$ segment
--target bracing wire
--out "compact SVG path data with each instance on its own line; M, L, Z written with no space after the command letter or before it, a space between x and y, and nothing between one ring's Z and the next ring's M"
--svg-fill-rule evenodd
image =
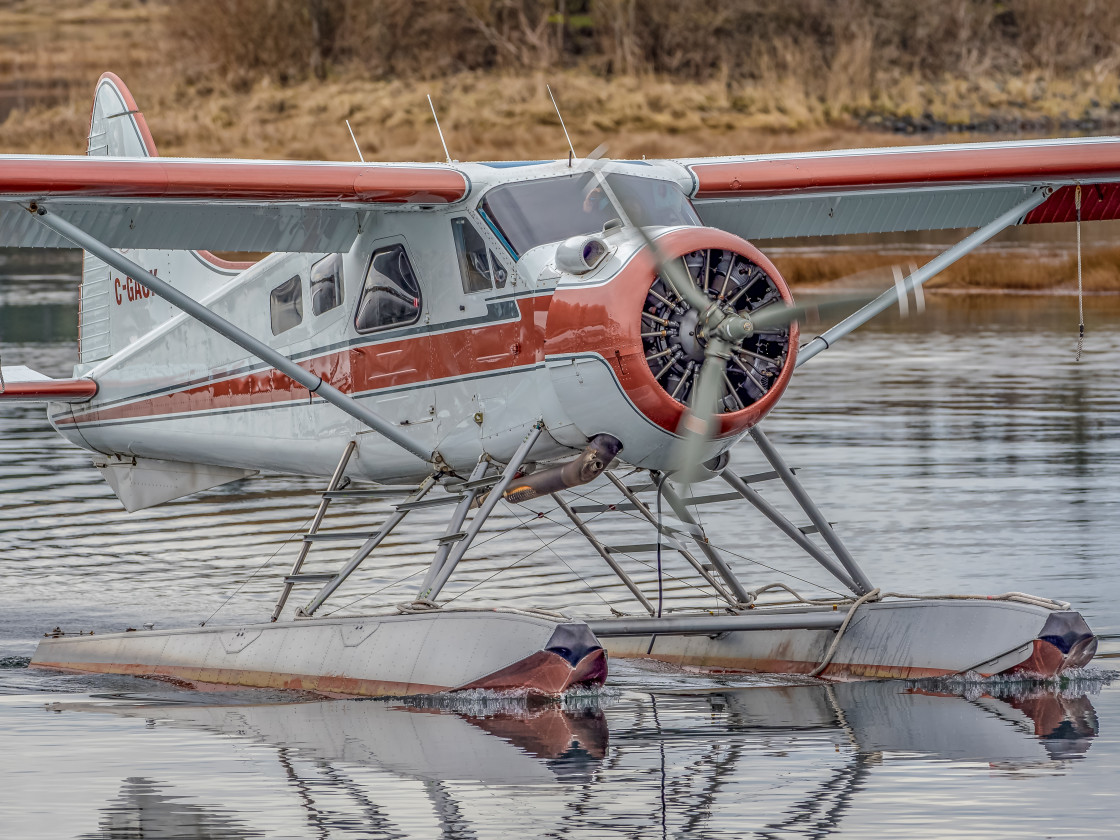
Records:
M1081 184L1076 184L1075 189L1076 229L1077 271L1079 330L1075 361L1080 361L1082 352L1085 329L1083 299L1082 262L1081 224L1082 216L1082 189Z
M561 555L552 548L550 542L545 542L544 538L530 527L526 526L526 530L542 542L542 547L547 548L552 555L573 574L576 578L580 580L589 591L597 597L609 608L613 611L615 611L614 607L608 602L598 590L594 587L567 562ZM571 527L553 541L554 542L569 536L577 530L573 527ZM549 523L554 521L548 518Z
M542 513L533 512L533 516L507 530L525 526L530 532L544 543L541 547L535 549L504 568L498 570L485 579L476 583L467 589L451 598L446 603L453 601L487 582L502 573L511 569L519 563L535 554L544 548L550 548L551 545L559 540L576 533L577 529L565 523L558 522L551 518L550 514L554 514L558 507L554 507ZM527 527L532 522L542 518L545 519L563 530L561 534L546 543L540 536ZM604 511L586 520L587 523L592 522L604 513ZM582 582L583 579L568 566L569 570L573 572ZM607 605L611 606L609 603L604 600Z
M658 581L658 593L657 618L662 617L664 595L663 578L662 553L662 489L666 477L660 473L655 480L656 486L656 513L657 521L656 528L657 536L656 561Z
M402 578L388 584L373 592L365 594L327 613L325 618L342 610L347 609L360 602L406 582L425 570L421 568ZM522 527L537 518L536 514L533 517L520 522L498 531L475 543L475 547L483 545L518 528Z
M205 626L221 610L261 571L294 539L298 536L302 537L314 516L306 518L302 526L286 538L268 558L249 575L207 618L200 622L199 626Z
M822 584L806 579L787 571L769 565L758 560L739 553L717 542L709 541L710 545L717 550L728 554L777 574L787 576L807 585L836 595L841 598L847 598L848 596ZM629 517L643 523L647 522L645 518L631 511L621 509L616 507L613 511ZM639 562L650 567L652 565L638 559ZM629 555L622 555L632 559L636 559ZM591 497L580 496L590 500ZM574 492L570 490L566 492Z

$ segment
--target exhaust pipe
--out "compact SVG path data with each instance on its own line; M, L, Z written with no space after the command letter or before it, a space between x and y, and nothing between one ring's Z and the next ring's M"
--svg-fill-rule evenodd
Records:
M599 434L592 438L582 453L570 461L515 479L502 498L512 503L522 503L546 495L591 482L603 472L622 448L621 442L610 434Z

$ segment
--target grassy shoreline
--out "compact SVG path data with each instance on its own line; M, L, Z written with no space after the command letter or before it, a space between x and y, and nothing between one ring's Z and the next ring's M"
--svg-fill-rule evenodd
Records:
M1058 249L1048 246L1007 250L996 243L965 257L930 281L925 288L933 293L1077 294L1077 253L1072 247ZM778 249L766 252L794 291L855 290L888 288L892 281L892 267L897 266L905 272L930 260L930 251L881 250L872 245L861 249L813 253L801 253ZM1099 245L1082 253L1082 290L1093 294L1120 294L1120 248Z

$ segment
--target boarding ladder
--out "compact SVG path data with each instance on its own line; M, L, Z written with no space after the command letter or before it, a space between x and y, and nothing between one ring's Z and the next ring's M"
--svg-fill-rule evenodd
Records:
M438 540L435 569L454 544L468 536L461 528L468 512L478 495L499 481L500 474L483 478L486 462L482 461L469 480L448 488L448 493L429 498L426 493L436 485L436 475L430 476L417 487L379 487L368 489L348 489L344 473L357 448L357 441L349 441L321 497L319 505L307 531L302 537L302 545L289 573L284 578L283 587L271 617L273 623L278 620L295 586L306 584L321 584L320 590L304 607L297 610L296 618L310 617L400 523L413 510L452 504L457 507L445 534ZM403 492L407 498L393 506L393 511L376 531L358 531L320 530L332 501L348 501L382 497ZM314 544L356 542L362 543L337 572L304 572L303 568Z

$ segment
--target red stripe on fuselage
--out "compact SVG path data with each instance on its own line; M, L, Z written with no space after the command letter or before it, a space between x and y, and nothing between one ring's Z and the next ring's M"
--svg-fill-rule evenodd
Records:
M362 393L535 364L543 359L544 320L552 296L518 298L516 302L522 317L515 321L482 324L442 333L413 335L402 339L354 346L299 362L303 367L345 393ZM193 412L249 407L307 399L308 391L277 370L270 368L243 375L230 377L119 405L86 411L56 420L61 425L66 425L171 416Z

